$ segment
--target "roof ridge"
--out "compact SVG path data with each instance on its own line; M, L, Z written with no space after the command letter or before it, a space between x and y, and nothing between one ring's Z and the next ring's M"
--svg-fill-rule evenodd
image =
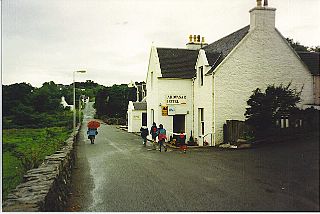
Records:
M164 49L177 50L181 50L194 51L200 51L198 50L193 50L185 48L174 48L160 47L155 47L158 49Z
M243 29L244 31L247 27L249 31L249 29L250 25L248 25L246 26L241 28L223 37L211 43L204 47L205 50L207 46L208 47L212 44L216 43L217 42L225 39L242 31Z

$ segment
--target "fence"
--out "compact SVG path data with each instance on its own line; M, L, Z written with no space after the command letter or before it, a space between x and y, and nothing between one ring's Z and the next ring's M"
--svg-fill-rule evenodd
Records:
M245 135L250 129L245 123L244 121L234 120L227 120L226 123L223 128L224 143L229 143L234 144L238 141L237 140L245 137Z
M275 125L267 129L255 136L257 139L264 138L272 136L277 137L284 137L296 134L303 133L311 132L319 129L319 116L315 114L312 118L307 118L300 115L298 116L283 116L275 120ZM223 127L223 137L224 143L229 143L233 144L237 143L238 139L245 139L253 137L253 129L249 126L243 121L235 120L227 120Z

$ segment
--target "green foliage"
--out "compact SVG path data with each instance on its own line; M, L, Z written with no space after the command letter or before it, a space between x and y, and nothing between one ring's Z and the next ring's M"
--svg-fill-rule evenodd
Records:
M35 129L15 129L3 130L3 146L2 144L3 152L3 195L6 196L11 189L12 189L22 181L22 177L25 172L30 169L39 166L46 156L52 154L64 145L64 141L67 139L71 132L65 128L61 127L51 127L53 128Z
M73 104L73 83L69 86L61 85L57 85L53 81L44 83L41 88L34 88L29 84L23 83L3 86L3 126L5 129L16 128L38 128L45 127L62 126L71 128L72 124L73 116L69 108L64 109L60 103L63 95L69 104ZM77 88L76 93L76 105L78 109L80 95L95 96L96 91L104 87L89 80L84 83L76 83Z
M269 85L264 93L258 88L254 91L247 102L248 106L251 106L246 109L245 115L246 119L246 123L254 128L256 136L264 132L265 133L274 128L276 123L276 119L278 119L282 116L286 116L290 115L293 111L297 109L296 104L300 102L300 93L295 90L289 88L291 84L286 85L288 86L279 86Z
M24 83L15 83L17 84L7 85L9 86L5 85L2 86L2 90L3 96L2 95L3 103L3 116L8 116L14 114L13 112L14 108L20 104L20 105L27 106L31 105L31 96L33 92L34 88L30 84Z
M50 113L63 110L62 109L62 105L61 107L60 103L62 95L57 85L52 81L50 82L44 83L42 87L38 89L35 90L33 94L33 106L34 110L41 113L46 112Z
M3 199L7 196L10 191L15 188L18 184L22 182L22 178L24 174L24 171L21 165L19 158L18 158L11 153L9 152L4 152L3 150L2 163L2 193Z
M295 51L308 52L320 52L320 46L311 47L305 46L301 44L297 41L295 42L292 40L294 39L286 38L287 41Z
M128 107L129 100L134 101L136 100L136 89L134 88L130 88L125 84L121 84L123 85L114 85L111 87L109 87L99 90L97 94L94 106L96 108L96 112L98 116L99 117L118 118L126 118L127 107Z

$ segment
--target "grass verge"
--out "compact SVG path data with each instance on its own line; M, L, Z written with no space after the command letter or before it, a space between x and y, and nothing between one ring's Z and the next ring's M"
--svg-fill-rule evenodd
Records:
M38 167L42 162L46 156L52 154L64 145L65 140L67 139L71 132L71 131L63 127L49 127L51 128L31 129L11 129L3 130L2 161L2 199L5 200L9 192L17 186L22 180L23 176L27 170Z

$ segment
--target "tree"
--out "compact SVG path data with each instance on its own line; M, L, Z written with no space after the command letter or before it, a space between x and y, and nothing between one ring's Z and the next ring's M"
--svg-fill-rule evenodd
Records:
M60 105L61 97L62 96L59 87L52 81L50 82L45 82L41 88L35 90L33 95L33 99L34 109L39 112L53 112L61 110L61 103Z
M16 84L8 85L3 85L2 89L3 91L3 115L6 116L12 115L13 113L12 111L14 107L18 106L20 104L26 105L30 105L31 103L31 96L34 90L34 86L33 88L30 84L24 83L14 83Z
M256 134L256 136L261 134L266 133L274 128L277 120L283 116L287 116L297 109L296 104L300 102L300 95L302 91L298 92L294 89L290 89L291 82L286 86L281 85L279 86L269 85L263 94L259 88L255 89L246 104L251 107L246 108L245 116L246 118L246 123L251 126L252 126Z
M287 41L290 45L295 51L308 52L320 52L320 46L311 47L305 46L301 44L298 41L294 42L293 39L287 38L286 39Z
M97 92L96 100L95 102L95 106L98 117L107 116L107 117L124 118L126 117L127 108L128 106L129 100L134 101L136 100L136 89L134 88L130 88L125 84L121 84L123 85L113 85L112 87L108 87L101 90Z

